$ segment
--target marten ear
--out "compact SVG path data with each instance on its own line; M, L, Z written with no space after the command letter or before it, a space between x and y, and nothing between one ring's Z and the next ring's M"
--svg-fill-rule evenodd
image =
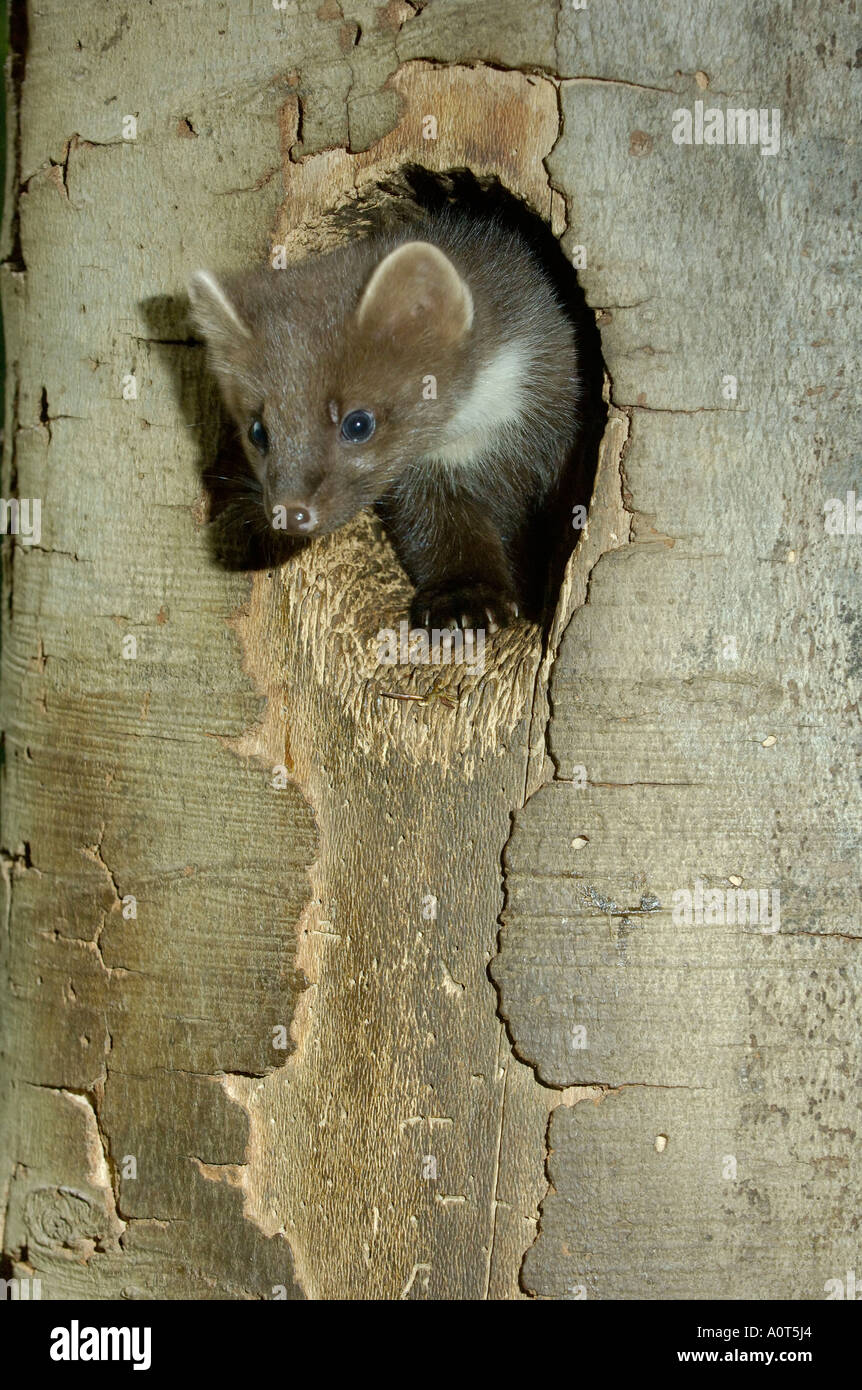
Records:
M202 270L195 272L189 283L188 291L191 308L190 317L194 328L205 341L211 352L214 362L224 370L230 370L231 365L244 355L243 350L252 342L252 334L226 291L211 272Z
M473 301L469 288L447 256L430 242L414 241L400 246L386 256L375 269L361 297L356 316L357 327L372 337L404 344L426 334L445 345L455 344L465 337L473 322Z

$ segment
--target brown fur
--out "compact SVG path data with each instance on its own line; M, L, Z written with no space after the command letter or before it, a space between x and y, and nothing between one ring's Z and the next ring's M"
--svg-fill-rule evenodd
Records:
M503 623L536 604L526 575L525 538L554 499L579 434L580 372L575 327L526 239L499 222L445 208L415 223L372 232L333 251L280 270L261 270L221 280L199 272L190 285L193 324L207 343L209 360L236 425L268 515L280 505L292 516L314 515L311 537L339 528L362 508L376 503L416 591L413 621L433 625ZM354 409L373 410L376 426L366 443L347 442L341 435L341 420ZM262 420L270 442L265 457L247 440L254 418ZM436 380L436 398L428 398L430 377Z

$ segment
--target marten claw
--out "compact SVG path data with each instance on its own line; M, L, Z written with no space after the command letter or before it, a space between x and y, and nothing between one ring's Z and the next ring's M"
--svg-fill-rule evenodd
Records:
M411 619L414 625L430 630L461 629L487 630L490 634L508 625L519 617L519 606L509 595L501 593L488 584L478 583L472 585L466 584L450 589L438 589L431 593L427 591L417 593L411 607Z

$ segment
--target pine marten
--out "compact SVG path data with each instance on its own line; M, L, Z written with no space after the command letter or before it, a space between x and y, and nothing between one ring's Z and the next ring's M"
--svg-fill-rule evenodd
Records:
M269 525L290 535L312 539L341 527L364 507L375 505L415 590L410 617L416 627L495 627L538 614L550 555L552 512L569 506L572 493L563 486L567 468L583 443L585 414L596 406L596 364L586 365L570 286L563 289L565 273L576 279L548 229L498 183L491 194L465 171L452 177L491 198L491 212L483 215L481 197L459 201L440 177L416 171L439 195L387 218L386 210L339 248L274 271L268 268L224 277L202 270L193 275L189 288L193 326L203 339L227 409L237 426ZM538 251L530 229L537 222L563 264L563 273ZM579 484L589 502L588 479Z

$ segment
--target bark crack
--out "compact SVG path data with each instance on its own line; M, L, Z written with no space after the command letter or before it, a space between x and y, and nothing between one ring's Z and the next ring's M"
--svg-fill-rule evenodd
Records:
M550 744L554 713L553 674L562 643L578 611L589 602L593 573L604 555L633 541L633 513L623 462L631 434L631 415L618 409L617 415L608 418L598 454L593 491L589 509L588 527L584 529L570 555L554 618L534 677L530 734L525 767L521 804L510 813L510 833L501 851L501 880L503 903L499 917L498 954L508 906L508 876L506 856L518 818L538 790L559 777L559 763ZM624 432L619 444L617 505L626 520L621 537L614 529L594 545L595 554L586 552L589 522L601 523L595 509L606 505L599 501L603 470L610 466L612 432L622 425ZM556 142L543 161L552 198L556 195L563 209L562 228L554 229L562 243L571 228L571 196L554 182L548 162L563 136L565 123L560 81L551 79L556 91L558 127ZM530 1069L535 1084L548 1091L556 1090L543 1079L536 1063L520 1051L509 1021L502 1012L502 993L494 981L498 994L498 1013L502 1022L501 1036L508 1038L511 1057ZM487 1299L497 1234L497 1183L502 1154L506 1092L510 1080L507 1066L496 1155L494 1210L485 1295ZM604 367L604 400L607 407L614 407L611 378ZM541 764L535 752L541 749Z
M84 1109L88 1144L88 1158L91 1182L103 1195L108 1219L111 1227L109 1245L98 1243L94 1253L103 1253L107 1250L121 1250L121 1239L127 1224L119 1209L119 1176L112 1156L110 1142L102 1124L101 1109L107 1077L107 1056L111 1048L111 1039L106 1027L106 1044L103 1074L87 1089L27 1082L32 1088L58 1095Z
M11 143L14 193L8 227L8 253L2 264L14 274L25 274L27 269L23 254L21 234L20 201L23 192L22 179L22 123L23 89L26 76L29 36L27 0L11 0L8 13L8 23L10 58L9 63L10 98L9 104L13 127Z
M82 847L81 851L85 857L95 864L103 871L114 894L114 907L122 907L122 898L116 878L113 872L105 861L102 849L106 827L104 821L101 825L97 844Z

